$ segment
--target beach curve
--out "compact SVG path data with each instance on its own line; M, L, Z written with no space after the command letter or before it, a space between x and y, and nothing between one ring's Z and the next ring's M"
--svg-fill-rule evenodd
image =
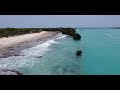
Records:
M48 40L58 34L58 32L56 31L42 31L39 33L35 33L22 35L10 37L6 38L7 37L0 38L0 58L6 58L12 56L18 56L21 50L23 50L23 49L31 47L35 45L36 43L41 41L43 44L43 42Z

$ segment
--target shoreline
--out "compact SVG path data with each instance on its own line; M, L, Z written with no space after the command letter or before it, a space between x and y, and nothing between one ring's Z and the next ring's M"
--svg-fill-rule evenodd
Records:
M49 40L50 39L51 39L56 36L59 32L55 31L42 31L39 33L28 34L16 36L6 38L6 37L0 39L0 58L7 58L11 56L19 56L19 53L23 50L27 48L29 48L35 46L35 45L44 43L44 42Z

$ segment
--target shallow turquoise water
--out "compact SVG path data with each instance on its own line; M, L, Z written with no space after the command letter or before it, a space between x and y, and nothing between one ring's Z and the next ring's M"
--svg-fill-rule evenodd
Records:
M82 38L82 42L80 43L81 44L79 45L84 47L82 48L84 52L83 58L81 60L81 67L85 70L83 70L82 74L89 75L110 75L108 74L113 75L120 74L120 30L118 29L93 29L95 30L90 29L86 29L81 31Z
M3 63L3 60L0 61L0 68L8 68L20 70L23 74L34 75L120 75L120 29L78 29L76 30L82 37L80 41L76 41L71 38L73 37L67 36L59 36L64 38L56 39L52 40L45 43L41 45L36 46L30 49L23 50L21 53L25 55L23 58L23 56L19 57L13 57L7 58ZM78 50L81 49L83 52L81 57L75 55L76 51ZM40 56L38 55L43 55L43 57L41 58L35 58L36 56Z
M44 62L40 63L42 62L38 63L37 63L30 69L27 69L27 71L29 70L29 72L26 73L26 71L23 73L28 74L36 74L40 75L38 74L47 75L69 75L80 74L80 57L76 57L75 52L76 54L76 51L80 49L80 41L74 41L72 37L68 36L67 37L60 39L54 41L58 42L57 44L51 45L49 48L51 49L41 58L39 59Z

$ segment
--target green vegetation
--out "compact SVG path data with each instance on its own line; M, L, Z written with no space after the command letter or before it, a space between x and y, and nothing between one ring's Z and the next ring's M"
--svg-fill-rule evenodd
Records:
M0 39L2 37L6 37L20 35L32 33L37 33L43 31L58 31L62 33L63 34L69 35L75 37L76 33L76 30L73 28L71 28L67 27L69 28L65 28L59 27L61 28L0 28Z
M48 31L58 31L63 33L61 34L65 34L68 35L73 36L76 32L74 28L65 28L59 27L61 28L44 28L41 30Z
M3 37L13 36L26 34L31 33L35 33L40 32L42 31L38 28L0 28L0 38Z

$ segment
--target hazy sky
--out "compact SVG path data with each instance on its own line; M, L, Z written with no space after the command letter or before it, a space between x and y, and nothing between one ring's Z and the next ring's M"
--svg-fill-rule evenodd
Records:
M120 15L0 15L0 28L5 27L120 27Z

